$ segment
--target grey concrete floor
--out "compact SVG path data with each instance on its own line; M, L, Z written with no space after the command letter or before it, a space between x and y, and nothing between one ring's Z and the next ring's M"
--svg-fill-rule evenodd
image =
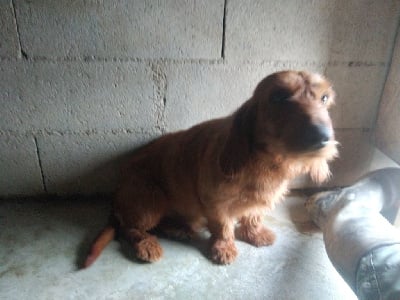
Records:
M0 201L0 299L298 299L357 299L332 266L325 252L321 233L311 223L303 206L304 199L300 197L290 197L265 217L265 223L277 233L277 241L272 247L256 248L238 241L239 256L233 264L226 266L213 265L207 258L207 240L201 237L186 243L161 238L161 243L164 248L164 256L162 260L154 264L141 263L135 260L132 251L127 243L114 241L109 245L95 264L87 270L78 270L77 265L87 250L91 241L107 220L108 204L107 200L91 199L63 199L33 200L25 199Z

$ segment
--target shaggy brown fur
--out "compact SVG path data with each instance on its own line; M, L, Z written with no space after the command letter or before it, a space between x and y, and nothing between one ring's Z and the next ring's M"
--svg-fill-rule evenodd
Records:
M295 71L285 71L270 75L260 82L251 98L230 116L205 122L186 130L165 135L137 150L127 166L125 177L115 196L113 213L122 231L132 244L139 259L152 262L161 258L163 251L156 237L148 232L157 226L171 234L190 235L206 225L211 234L211 259L218 264L230 264L238 254L235 243L235 223L238 222L236 237L258 247L270 245L275 241L275 234L263 225L263 213L281 199L287 190L288 181L301 174L309 173L314 181L321 182L329 177L328 161L333 159L337 154L332 125L328 110L334 100L334 92L329 82L320 75ZM110 224L97 239L85 264L89 266L113 237L115 230ZM173 219L180 224L181 230L177 233L175 224L164 221Z

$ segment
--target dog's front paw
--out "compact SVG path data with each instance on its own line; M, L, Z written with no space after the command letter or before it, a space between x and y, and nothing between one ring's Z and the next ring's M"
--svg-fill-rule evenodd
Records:
M149 262L154 262L158 260L162 257L163 251L156 237L152 236L150 236L138 242L135 246L137 258L144 261Z
M274 232L264 227L262 227L254 236L253 240L250 241L252 245L259 247L262 246L268 246L273 244L276 238L276 236Z
M218 264L228 264L232 263L235 259L238 253L234 240L216 240L213 244L211 248L211 257L212 261Z
M261 227L256 230L253 228L249 229L245 227L240 227L237 233L238 238L248 243L257 247L266 246L272 245L274 242L276 238L275 233L270 230L264 227Z

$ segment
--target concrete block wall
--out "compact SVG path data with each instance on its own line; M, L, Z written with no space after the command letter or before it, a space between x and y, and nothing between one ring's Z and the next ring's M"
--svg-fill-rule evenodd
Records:
M182 129L204 120L228 114L250 97L257 82L270 73L284 69L305 69L326 74L333 82L339 96L332 113L339 140L345 154L336 164L337 174L356 159L365 161L355 146L367 141L374 125L399 20L400 4L398 0L379 1L345 0L286 0L282 1L262 0L167 0L127 0L115 1L93 0L60 1L42 0L0 0L0 196L19 195L93 193L112 191L118 178L117 165L134 148L166 132Z
M400 124L400 32L398 32L394 49L389 73L386 81L379 111L376 129L376 144L384 153L388 155L400 164L400 136L399 132Z

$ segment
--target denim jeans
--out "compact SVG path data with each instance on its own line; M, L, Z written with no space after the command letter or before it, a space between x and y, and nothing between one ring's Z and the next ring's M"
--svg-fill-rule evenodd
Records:
M359 299L366 300L400 300L400 244L393 244L391 245L386 245L375 248L361 258L358 267L356 277L356 292Z

